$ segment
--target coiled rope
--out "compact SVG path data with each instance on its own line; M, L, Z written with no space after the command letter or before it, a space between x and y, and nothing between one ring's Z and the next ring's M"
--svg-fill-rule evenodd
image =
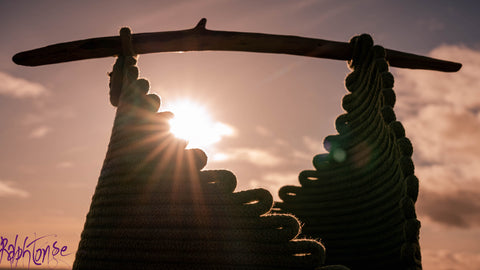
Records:
M123 55L119 56L111 72L110 95L111 104L118 106L106 156L81 237L73 269L243 269L314 269L323 264L325 255L324 247L317 241L297 238L300 232L300 223L294 216L287 214L269 214L273 204L272 196L267 190L257 189L235 192L236 180L234 173L224 170L210 171L201 169L206 165L207 157L203 151L198 149L185 150L186 142L176 138L170 133L168 121L173 115L168 112L157 113L161 99L155 95L147 94L150 85L146 79L139 79L129 29L122 29L120 33L124 49ZM345 269L336 265L320 269Z
M345 79L346 87L350 93L343 98L343 107L347 112L337 117L335 124L339 134L326 137L323 144L329 153L315 156L313 160L314 170L307 170L300 173L299 178L300 186L285 186L280 189L279 194L282 201L275 205L284 212L292 213L304 223L302 230L304 235L322 239L327 251L326 263L342 264L354 269L421 269L421 257L418 239L420 224L416 217L414 204L418 194L418 180L414 175L414 168L412 160L412 145L405 135L405 131L401 123L397 121L393 109L395 98L393 87L394 80L385 58L385 50L379 46L373 46L373 41L369 35L362 35L352 38L351 43L354 49L353 59L348 63L353 71Z

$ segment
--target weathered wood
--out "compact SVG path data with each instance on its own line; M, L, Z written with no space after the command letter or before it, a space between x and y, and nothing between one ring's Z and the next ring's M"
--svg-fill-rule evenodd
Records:
M352 53L352 49L349 43L294 36L255 33L206 30L206 19L202 19L195 28L186 30L148 33L132 34L132 40L134 49L137 54L143 54L160 52L197 51L239 51L263 53L273 53L342 60L350 60ZM65 62L88 59L114 56L120 54L122 50L120 36L95 38L56 44L16 54L13 58L14 62L20 65L31 66L37 66ZM459 71L462 64L393 50L386 49L387 59L390 65L396 67L415 69L424 69L451 72Z

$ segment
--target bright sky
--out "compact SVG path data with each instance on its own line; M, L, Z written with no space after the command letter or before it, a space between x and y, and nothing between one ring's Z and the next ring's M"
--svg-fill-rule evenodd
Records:
M332 1L228 1L216 0L194 1L88 1L0 1L0 165L0 236L10 239L49 235L50 243L57 241L71 252L58 267L71 266L108 143L115 110L108 101L108 75L115 58L96 59L31 68L15 65L10 59L15 53L60 42L96 37L117 35L121 26L129 26L134 33L190 29L203 17L207 18L207 29L292 35L346 41L356 34L370 33L376 43L388 48L461 62L465 65L460 72L452 74L428 71L391 70L396 78L397 113L414 145L414 157L421 188L416 208L422 224L421 241L424 270L480 269L480 117L480 4L476 1ZM293 56L234 52L144 54L139 60L140 75L150 81L152 91L162 96L162 109L174 110L175 104L187 100L197 105L219 136L204 148L209 158L207 169L230 169L238 178L238 190L260 187L268 188L275 197L279 187L287 184L298 184L297 175L302 170L312 168L311 160L314 155L325 151L322 145L323 137L334 133L333 122L341 112L341 97L345 95L344 80L349 71L345 62Z

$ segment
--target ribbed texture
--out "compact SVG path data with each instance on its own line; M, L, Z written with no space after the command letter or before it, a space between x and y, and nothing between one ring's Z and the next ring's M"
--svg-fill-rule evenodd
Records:
M293 213L304 223L303 234L309 237L321 238L327 250L326 264L344 264L353 270L362 269L421 269L421 262L418 238L420 223L416 218L414 203L418 193L418 180L414 175L414 168L412 160L412 145L406 137L401 123L397 121L393 110L395 95L392 89L394 80L385 58L385 50L379 46L373 46L373 41L369 35L362 35L352 39L351 43L354 49L353 59L349 63L353 70L346 79L345 84L349 92L343 99L343 107L346 113L338 117L335 123L338 134L325 138L324 144L329 153L316 156L313 160L314 170L302 171L299 176L300 186L285 186L280 189L279 194L282 201L275 206L283 212Z
M124 71L124 82L108 150L82 234L73 269L143 269L314 269L323 264L325 250L317 240L297 239L300 229L299 221L290 214L269 214L273 201L271 194L263 189L234 192L236 181L234 174L226 170L210 171L201 171L207 160L205 153L199 149L185 150L186 142L176 139L169 131L168 119L173 115L165 112L156 114L159 104L158 96L146 95L149 87L148 81L140 79L132 57L117 62L113 72ZM122 63L131 63L124 67ZM119 77L112 74L112 79Z

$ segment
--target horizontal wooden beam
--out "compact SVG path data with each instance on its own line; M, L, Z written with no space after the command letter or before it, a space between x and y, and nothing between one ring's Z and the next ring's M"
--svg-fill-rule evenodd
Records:
M286 54L340 60L350 60L352 55L352 49L350 43L294 36L255 33L206 30L206 19L202 19L194 28L186 30L148 33L132 34L132 40L134 51L138 54L142 54L162 52L195 51L238 51L264 53ZM19 65L32 66L38 66L80 60L115 56L121 54L122 47L119 35L61 43L19 53L13 56L13 61ZM386 57L390 66L403 68L432 70L448 72L458 71L462 64L393 50L386 49Z

